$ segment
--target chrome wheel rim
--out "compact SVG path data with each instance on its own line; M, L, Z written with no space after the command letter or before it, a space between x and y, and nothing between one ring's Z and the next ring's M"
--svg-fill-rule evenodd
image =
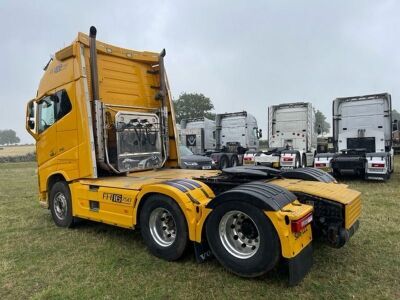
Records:
M221 219L219 226L219 234L223 247L232 255L240 259L248 259L257 253L260 245L260 240L259 231L254 221L246 214L240 211L228 211Z
M174 219L171 213L167 209L163 208L157 208L151 212L149 220L149 226L151 235L153 239L159 246L163 247L167 247L173 244L176 238L176 224Z
M58 219L62 220L65 219L65 218L67 214L67 202L66 198L64 194L60 192L58 192L54 197L54 211Z

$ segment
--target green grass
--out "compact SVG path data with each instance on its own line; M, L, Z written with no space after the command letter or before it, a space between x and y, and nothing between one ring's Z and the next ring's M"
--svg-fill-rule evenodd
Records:
M161 299L190 298L198 299L245 298L283 299L304 298L312 299L327 298L345 299L400 298L400 203L400 163L396 163L397 171L388 183L379 183L350 180L346 182L353 188L363 192L363 209L360 229L343 249L333 249L322 244L314 243L314 264L312 270L299 286L288 288L285 275L279 272L272 272L260 279L243 279L226 272L215 260L202 264L197 264L191 250L182 260L172 263L155 258L146 251L139 232L131 231L101 224L86 222L73 229L60 229L53 224L49 211L41 208L37 201L37 182L34 163L0 164L0 299L43 299L66 298L85 299L89 298L116 299L143 298Z

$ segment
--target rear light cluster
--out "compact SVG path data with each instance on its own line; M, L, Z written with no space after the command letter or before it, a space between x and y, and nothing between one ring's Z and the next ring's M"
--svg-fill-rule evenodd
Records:
M383 163L372 163L372 167L379 168L384 168L385 166L385 164Z
M315 163L315 167L326 167L326 163Z
M252 157L244 157L244 160L249 161L253 160L252 159Z
M313 218L312 213L309 214L297 220L295 220L291 222L291 229L293 233L297 233L302 231L305 227L313 221Z
M293 158L291 157L283 157L283 161L288 162L289 161L293 161Z

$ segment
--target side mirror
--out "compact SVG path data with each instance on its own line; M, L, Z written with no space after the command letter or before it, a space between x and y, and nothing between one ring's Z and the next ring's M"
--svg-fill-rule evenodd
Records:
M34 130L35 126L35 121L33 120L28 120L28 127L32 130Z
M262 129L259 129L258 134L259 132L258 136L259 134L259 138L262 138Z
M35 118L36 120L35 108L36 108L34 99L30 101L29 101L27 105L26 114L26 129L31 136L32 136L36 141L38 136L35 130Z

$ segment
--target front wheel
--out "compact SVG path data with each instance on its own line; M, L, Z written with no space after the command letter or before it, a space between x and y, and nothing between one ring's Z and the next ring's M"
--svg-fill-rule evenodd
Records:
M68 184L63 181L57 181L51 188L49 198L50 209L53 220L56 225L60 227L72 227L74 223L74 218L72 212L72 208L71 195Z
M140 213L140 226L143 239L150 252L154 255L169 261L173 261L179 259L183 254L186 248L188 241L188 231L185 217L177 203L169 197L162 195L153 195L146 199Z
M266 215L259 209L250 204L238 201L232 201L221 204L214 209L209 217L206 226L206 233L208 242L213 253L219 262L228 270L240 276L247 277L257 277L271 270L278 262L280 255L280 243L274 227Z

